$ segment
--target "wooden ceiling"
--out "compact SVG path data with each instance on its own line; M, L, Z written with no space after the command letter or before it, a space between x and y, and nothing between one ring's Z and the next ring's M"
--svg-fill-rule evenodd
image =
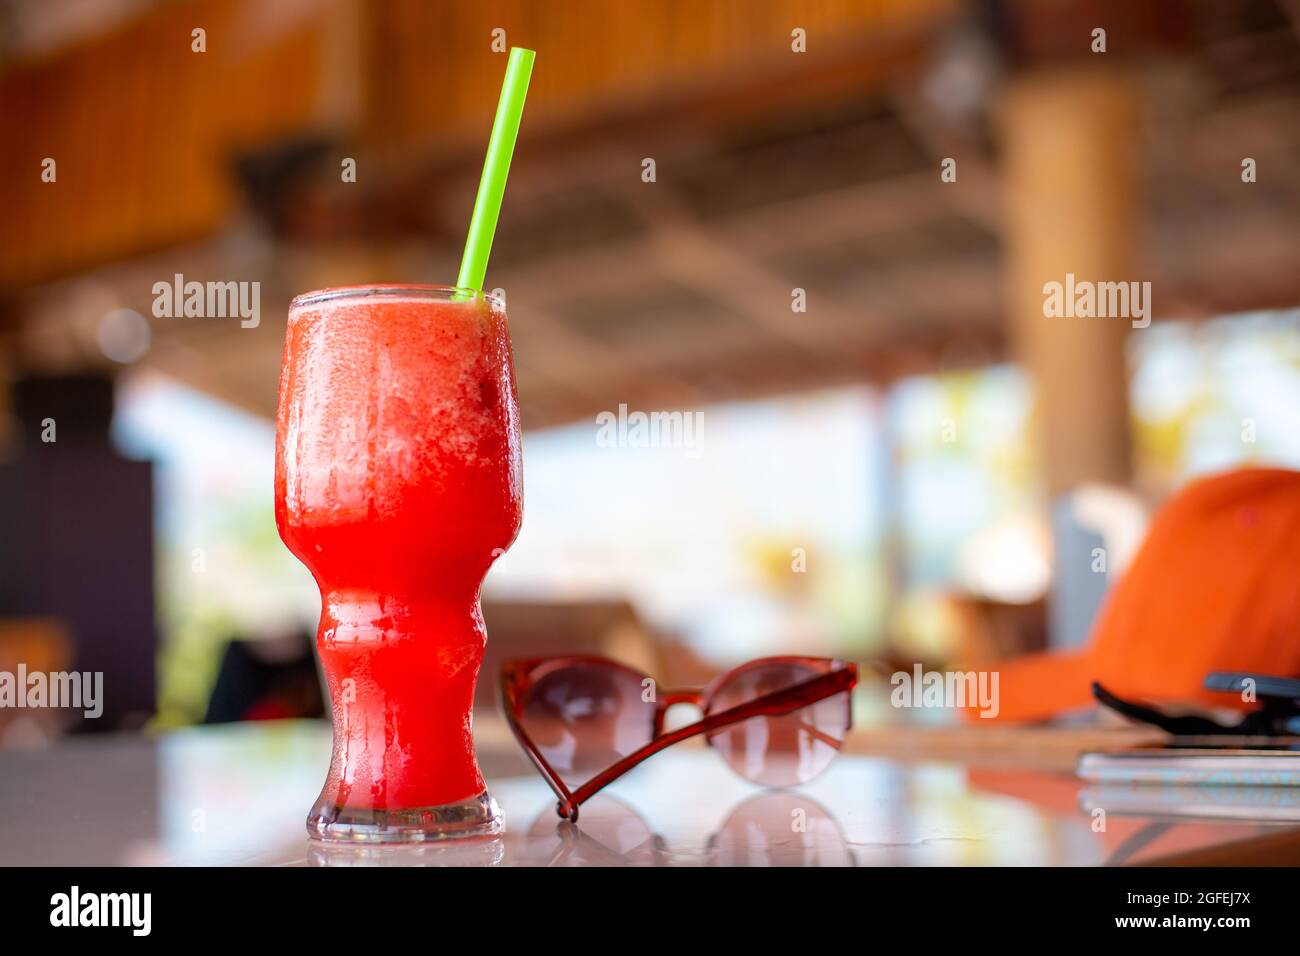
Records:
M230 320L152 319L154 344L142 362L262 415L273 414L285 305L296 291L357 281L447 282L454 274L504 59L490 49L492 29L538 51L538 67L488 280L507 292L526 426L540 428L618 406L673 407L989 362L1004 355L1002 232L996 122L998 79L1011 64L969 55L981 11L955 2L507 2L459 3L205 0L187 4L125 3L122 21L28 57L15 47L0 80L6 148L0 156L0 197L8 216L0 241L0 314L14 329L19 363L63 368L100 361L93 333L104 310L126 305L148 316L153 282L172 277L261 281L262 325L249 330ZM1286 172L1300 149L1300 32L1282 4L1254 1L1189 7L1172 45L1112 30L1116 69L1131 70L1144 105L1145 273L1155 284L1157 319L1300 303L1300 185ZM954 112L934 90L945 70L978 90L973 107ZM38 182L42 156L58 157L58 185ZM190 53L190 29L207 24L208 54ZM939 161L959 157L958 182L940 182ZM1257 160L1259 182L1240 183L1241 157ZM357 158L358 182L340 182L341 158ZM808 30L808 53L790 52L792 28ZM793 288L806 289L807 312L791 311ZM656 182L641 181L643 159L656 160ZM1076 4L1085 22L1108 4Z

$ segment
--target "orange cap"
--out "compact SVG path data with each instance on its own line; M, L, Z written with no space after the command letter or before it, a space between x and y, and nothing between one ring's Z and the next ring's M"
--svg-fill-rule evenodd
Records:
M1185 487L1160 509L1130 566L1108 595L1086 647L1077 651L1030 654L999 667L999 720L1039 720L1094 703L1089 687L1094 679L1123 698L1154 704L1174 703L1249 709L1236 695L1204 691L1202 681L1210 671L1242 671L1279 676L1300 676L1300 472L1277 469L1242 469L1198 480Z

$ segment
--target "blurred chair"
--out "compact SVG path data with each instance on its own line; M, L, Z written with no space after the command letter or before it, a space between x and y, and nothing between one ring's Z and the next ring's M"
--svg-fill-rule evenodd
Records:
M1042 599L1024 603L1011 603L968 594L955 593L948 596L958 623L958 636L952 660L960 667L982 666L1022 654L1044 650L1047 646L1048 617L1046 600Z
M235 638L226 646L204 720L208 724L258 720L324 717L325 709L321 683L310 635L304 631L284 636L252 640Z

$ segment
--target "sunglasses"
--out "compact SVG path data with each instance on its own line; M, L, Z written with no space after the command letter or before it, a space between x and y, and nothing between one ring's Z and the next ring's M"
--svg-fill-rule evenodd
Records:
M776 657L754 660L720 675L703 689L659 690L656 681L636 669L592 655L508 661L501 665L500 686L505 714L514 735L558 797L557 814L576 823L581 804L625 773L668 746L701 734L739 776L766 787L785 787L806 783L822 772L838 752L851 725L850 692L857 682L857 666L848 661L805 657ZM666 709L680 703L695 705L705 714L700 721L665 733Z
M1254 694L1250 699L1260 704L1257 708L1245 714L1236 725L1224 725L1207 717L1191 714L1167 714L1155 708L1121 698L1095 680L1091 686L1094 697L1103 705L1128 718L1156 726L1175 736L1197 737L1206 736L1277 737L1300 735L1300 679L1242 672L1209 672L1201 685L1208 690L1241 695L1248 691Z

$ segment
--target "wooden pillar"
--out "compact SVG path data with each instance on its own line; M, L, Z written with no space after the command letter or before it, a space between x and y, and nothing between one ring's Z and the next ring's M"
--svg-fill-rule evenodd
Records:
M1044 315L1044 283L1065 281L1068 272L1080 280L1115 282L1140 280L1135 253L1138 242L1138 108L1135 86L1122 71L1084 66L1026 72L1010 81L1003 100L1000 120L1006 195L1011 339L1019 360L1031 378L1036 400L1039 447L1051 499L1087 480L1129 484L1132 476L1128 390L1124 348L1130 319Z

